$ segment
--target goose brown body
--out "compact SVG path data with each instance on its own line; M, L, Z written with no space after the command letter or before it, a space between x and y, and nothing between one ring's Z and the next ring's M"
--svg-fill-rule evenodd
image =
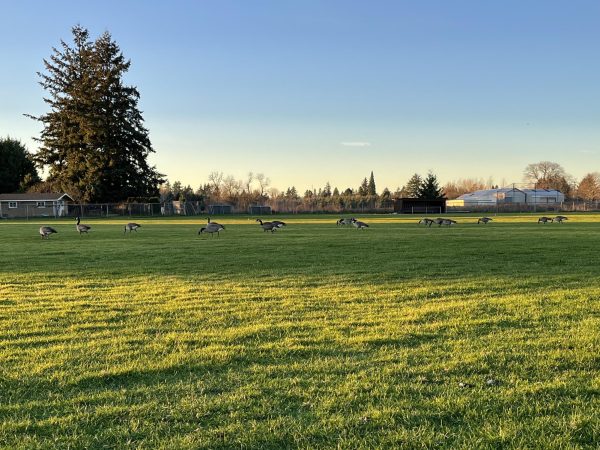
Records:
M76 230L80 235L80 237L82 233L86 233L86 234L91 230L91 226L83 224L80 223L80 217L77 217L76 220Z
M42 239L47 238L45 239L49 239L49 236L54 233L58 233L57 232L54 228L47 226L41 226L39 229L39 235L40 233Z
M220 231L224 230L226 228L222 225L214 222L209 222L206 227L203 227L199 230L198 234L207 233L209 233L212 237L214 233L217 233L218 237L220 237Z

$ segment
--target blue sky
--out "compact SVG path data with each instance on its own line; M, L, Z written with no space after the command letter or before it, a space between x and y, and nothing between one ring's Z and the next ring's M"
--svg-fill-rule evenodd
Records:
M213 170L243 178L249 171L265 173L278 188L294 185L301 191L330 182L333 186L354 187L373 170L379 188L400 186L415 172L433 171L443 181L467 177L492 178L498 183L520 182L525 165L542 160L558 161L576 178L600 169L600 26L600 2L596 1L353 1L123 1L1 1L0 47L3 63L0 72L0 134L20 138L32 151L37 148L31 137L39 134L40 126L22 113L39 114L47 110L36 74L61 38L70 42L70 28L77 23L89 29L94 38L107 29L133 64L126 80L140 89L142 109L156 152L151 161L170 178L197 187Z

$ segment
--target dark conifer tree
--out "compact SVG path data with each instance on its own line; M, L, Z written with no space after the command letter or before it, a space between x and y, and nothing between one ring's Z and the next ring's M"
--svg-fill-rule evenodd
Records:
M407 198L420 198L421 189L423 181L420 175L414 174L409 180L406 185L402 190Z
M24 191L40 181L39 176L32 159L31 155L20 141L8 137L6 138L0 138L0 193L13 193L19 191Z
M436 176L430 171L427 176L423 181L420 188L419 193L419 198L430 200L446 198L442 188L440 186Z
M366 177L365 177L362 182L358 189L358 194L361 196L367 196L368 194L368 182Z
M371 172L368 184L368 195L372 196L376 196L377 195L376 188L373 171L371 171Z
M61 48L54 48L50 60L44 60L45 73L39 73L41 84L48 93L46 100L50 107L50 112L33 118L43 123L44 128L39 139L41 146L35 157L39 166L48 168L48 181L64 190L73 192L82 201L90 202L117 201L132 197L143 197L156 196L163 176L146 162L149 154L154 152L138 104L140 95L136 87L124 85L123 77L130 67L130 61L126 60L118 46L107 32L92 42L86 29L76 25L73 29L73 47L61 40Z

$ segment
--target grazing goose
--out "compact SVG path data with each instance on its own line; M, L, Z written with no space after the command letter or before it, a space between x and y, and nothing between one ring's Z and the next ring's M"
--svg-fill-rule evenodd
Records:
M553 221L555 222L562 223L564 221L568 220L568 217L563 216L559 215L559 216L554 217Z
M443 225L450 226L457 223L455 220L449 219L442 219L441 224L440 222L439 226Z
M428 218L424 218L418 221L419 224L423 224L426 226L431 227L431 226L434 222L434 220Z
M538 219L538 224L541 223L546 224L548 222L552 222L553 220L553 219L549 217L543 216Z
M281 228L286 226L286 223L281 221L276 220L271 222L272 223L278 228Z
M264 222L260 219L256 219L256 222L259 222L261 227L262 227L264 232L269 231L274 232L278 227L272 222Z
M212 222L210 218L211 217L207 217L207 223L210 224L220 225L220 224L216 222Z
M136 223L127 223L124 227L124 232L125 234L128 230L131 234L131 231L135 231L137 234L137 229L141 227L141 225Z
M218 237L220 237L219 231L226 229L223 225L217 223L211 222L209 222L206 227L202 227L199 231L198 234L202 234L203 232L210 233L212 238L213 237L213 233L217 233Z
M91 228L91 226L83 224L80 223L80 217L76 217L76 230L77 232L78 230L80 237L82 233L86 233L87 234Z
M358 228L356 229L361 229L363 230L369 227L369 225L361 221L359 221L355 219L353 219L352 223L354 227Z
M488 217L481 217L483 218L479 218L477 224L483 223L486 224L489 222L493 221L493 219Z
M351 225L355 219L353 218L348 219L346 218L341 218L336 222L337 226L342 226Z
M47 226L41 226L39 230L39 234L40 234L42 239L47 238L45 239L49 239L49 236L54 233L58 233L57 232L54 228Z

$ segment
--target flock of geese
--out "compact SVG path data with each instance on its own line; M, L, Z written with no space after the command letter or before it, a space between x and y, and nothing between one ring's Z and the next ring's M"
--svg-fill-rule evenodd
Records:
M206 226L201 228L197 234L208 233L212 238L215 232L219 238L221 231L226 229L223 225L213 221L208 217ZM278 220L270 221L264 221L256 218L256 222L259 223L264 232L274 232L278 229L285 227L286 223ZM417 223L430 227L434 224L441 226L450 226L458 222L448 218L439 218L433 219L427 218L423 218ZM364 230L370 226L367 223L360 221L355 218L341 218L336 222L337 226L353 226L357 229ZM541 216L536 223L543 223L554 222L561 223L569 219L564 216L559 215L554 217ZM58 232L53 228L49 226L40 226L39 233L42 239L49 239L50 235ZM80 223L80 217L76 217L76 230L80 236L84 233L87 234L91 230L91 226ZM142 225L132 222L128 222L124 227L124 233L136 232ZM477 224L486 224L494 220L489 217L482 217L477 219Z
M209 233L212 237L214 233L217 233L217 236L220 236L219 232L225 229L223 225L216 222L211 221L210 217L208 217L206 226L201 228L198 232L198 234ZM260 223L260 227L262 228L264 232L271 231L269 232L274 232L278 229L286 226L286 223L278 220L265 222L260 219L256 219L256 222Z
M443 225L448 226L458 223L456 221L451 219L445 218L438 218L434 219L424 218L420 219L418 223L430 227L434 224L441 226ZM569 218L565 216L560 215L552 217L543 216L538 219L537 223L544 223L553 222L562 223ZM478 225L482 223L486 224L494 220L489 217L482 217L477 220Z
M54 228L47 226L40 226L39 233L42 239L49 239L50 235L58 232ZM76 217L76 231L79 233L80 237L83 233L88 234L92 227L90 225L82 224L80 221L80 217ZM141 225L133 222L131 222L124 225L124 233L135 231L137 234L137 229L141 227Z

